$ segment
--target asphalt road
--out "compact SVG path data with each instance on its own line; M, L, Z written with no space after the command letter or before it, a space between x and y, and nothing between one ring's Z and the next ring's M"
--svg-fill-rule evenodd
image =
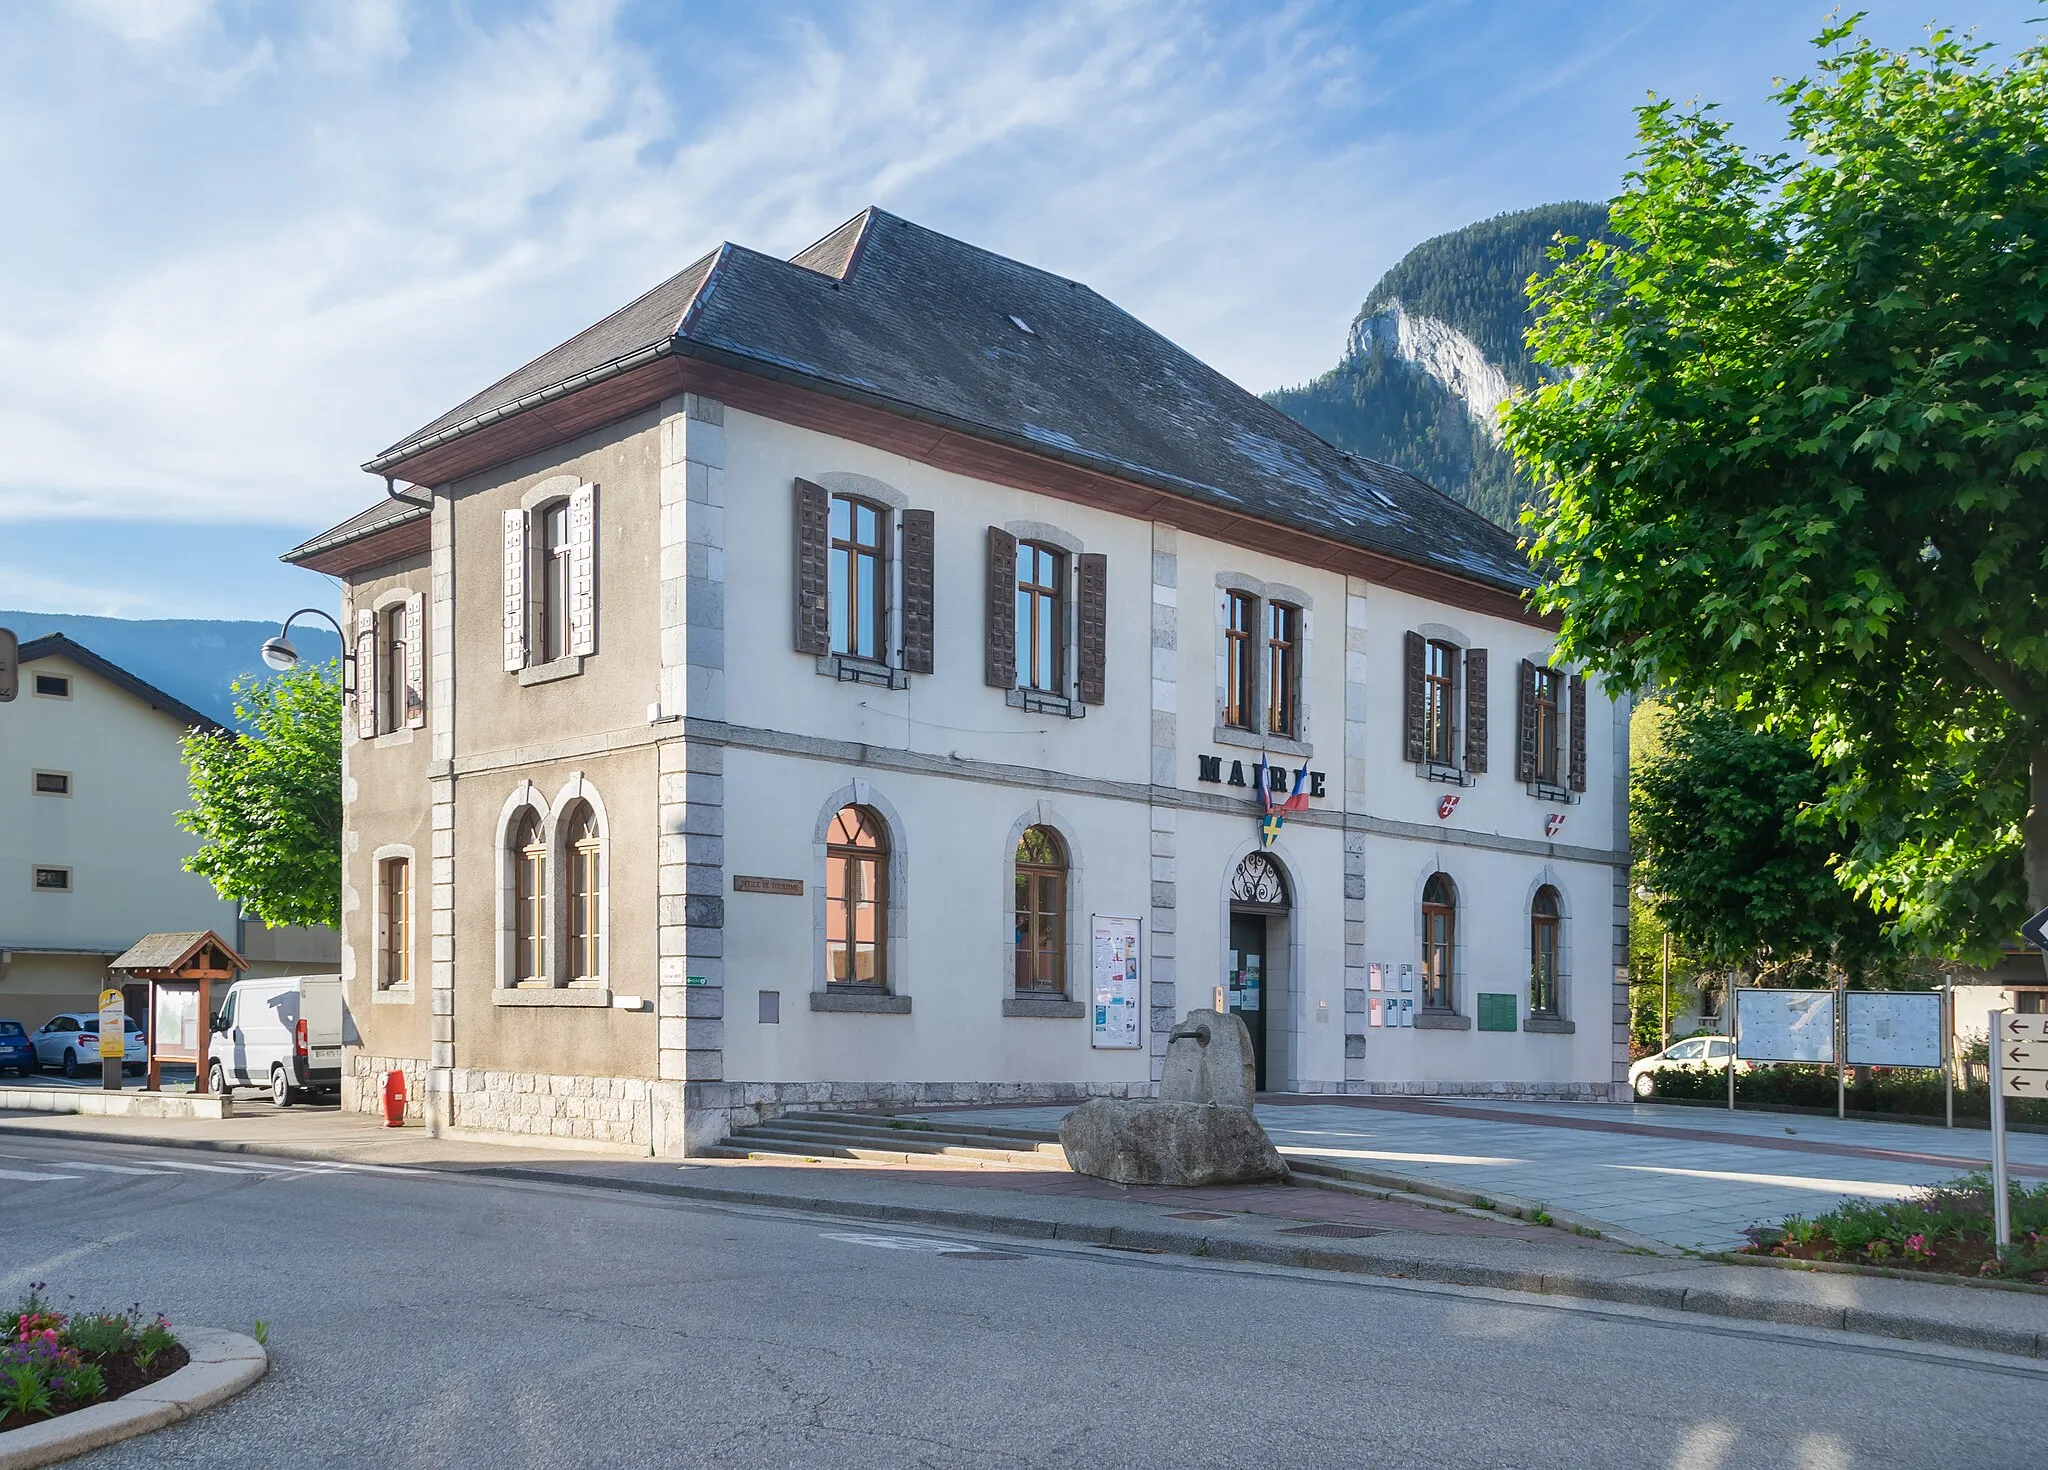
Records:
M257 1388L195 1420L74 1462L84 1467L403 1466L1193 1466L1722 1467L2037 1466L2048 1368L1938 1349L1607 1307L1003 1242L951 1254L930 1233L479 1177L10 1137L0 1141L0 1307L36 1280L83 1306L140 1304L184 1322L243 1330L265 1321L275 1366Z

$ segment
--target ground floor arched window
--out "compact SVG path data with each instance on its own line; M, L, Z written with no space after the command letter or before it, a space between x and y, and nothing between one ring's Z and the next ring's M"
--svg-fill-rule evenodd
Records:
M1422 936L1423 1005L1431 1010L1454 1010L1453 985L1456 937L1456 891L1451 879L1445 873L1437 872L1425 884L1421 906Z
M826 960L829 985L886 989L888 838L880 817L868 807L848 804L835 815L827 835L826 892Z
M1559 982L1561 909L1557 889L1546 884L1538 890L1531 904L1531 951L1530 1010L1535 1015L1556 1016L1560 1008L1560 986Z
M1015 887L1013 951L1015 991L1020 995L1064 995L1066 990L1065 959L1066 944L1068 857L1059 835L1046 826L1032 826L1024 832L1015 855Z

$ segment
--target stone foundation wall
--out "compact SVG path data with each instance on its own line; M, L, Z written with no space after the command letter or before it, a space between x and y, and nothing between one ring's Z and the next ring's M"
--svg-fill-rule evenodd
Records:
M341 1082L341 1105L344 1111L381 1115L383 1078L392 1070L402 1071L406 1079L407 1105L405 1116L408 1122L424 1122L425 1090L428 1064L425 1058L387 1058L352 1050L347 1055Z
M1627 1101L1627 1084L1616 1085L1605 1081L1540 1083L1516 1082L1460 1082L1412 1081L1404 1082L1348 1082L1342 1085L1342 1094L1369 1096L1466 1097L1480 1099L1536 1101ZM1318 1090L1332 1092L1339 1090L1326 1084Z
M575 1076L505 1072L457 1067L450 1076L453 1126L490 1132L592 1141L648 1149L652 1135L649 1080L644 1078Z
M1080 1103L1092 1097L1144 1097L1156 1094L1155 1083L1135 1081L1090 1083L832 1082L690 1084L686 1090L687 1152L699 1153L735 1130L774 1119L784 1113L812 1110L876 1111L963 1104L1042 1103Z

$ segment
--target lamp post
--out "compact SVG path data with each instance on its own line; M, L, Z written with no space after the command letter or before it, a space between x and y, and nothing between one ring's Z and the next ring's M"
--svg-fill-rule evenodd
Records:
M266 665L279 672L288 671L297 665L300 655L288 636L292 625L300 617L311 615L325 620L334 628L341 650L342 676L342 693L346 698L354 695L355 659L349 648L348 641L337 620L319 608L305 608L292 613L281 626L279 634L265 641L261 648L261 656Z

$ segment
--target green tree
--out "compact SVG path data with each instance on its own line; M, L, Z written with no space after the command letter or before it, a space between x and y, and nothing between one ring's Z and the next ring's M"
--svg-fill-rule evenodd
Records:
M1911 51L1887 51L1858 36L1855 19L1821 33L1819 75L1778 92L1800 155L1745 156L1713 110L1654 100L1639 111L1640 150L1611 216L1615 240L1588 242L1530 287L1539 315L1529 340L1538 360L1569 374L1510 405L1506 440L1546 494L1524 519L1546 579L1538 604L1562 618L1561 646L1628 689L1665 688L1807 739L1828 770L1818 810L1858 835L1841 871L1903 933L1936 953L1983 959L2011 937L2029 905L2048 905L2048 474L2048 290L2043 233L2048 202L2048 51L2036 44L1995 68L1983 48L1938 31Z
M1674 713L1661 757L1645 764L1634 780L1635 879L1652 893L1651 906L1684 951L1717 968L1748 971L1761 980L1827 981L1836 966L1858 980L1890 966L1895 956L1874 909L1842 886L1834 871L1840 860L1833 825L1808 816L1825 794L1826 775L1802 741L1777 733L1756 731L1726 712L1694 706Z
M180 825L201 838L201 846L184 866L210 880L218 893L270 924L338 925L340 914L341 771L341 696L335 663L320 667L305 665L274 678L238 680L233 687L237 715L250 727L248 732L189 733L183 746L193 807L179 814Z

